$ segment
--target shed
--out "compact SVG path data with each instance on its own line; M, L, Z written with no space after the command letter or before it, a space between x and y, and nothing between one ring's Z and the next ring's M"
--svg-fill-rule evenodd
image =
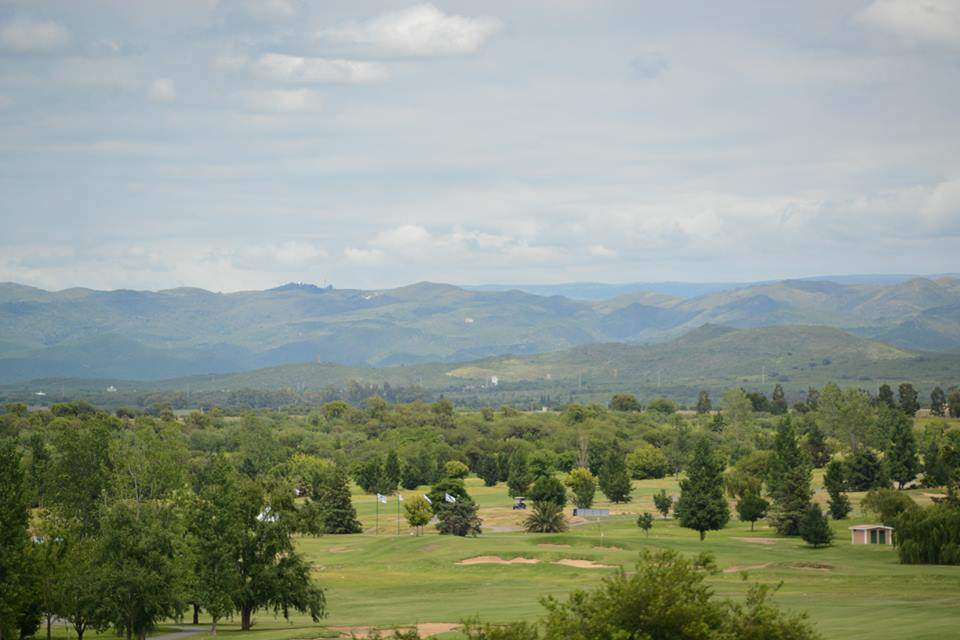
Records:
M851 534L851 544L868 544L893 545L893 527L886 526L881 524L863 524L849 527Z

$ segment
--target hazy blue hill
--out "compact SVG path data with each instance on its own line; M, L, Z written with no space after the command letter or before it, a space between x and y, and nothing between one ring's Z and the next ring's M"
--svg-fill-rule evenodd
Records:
M292 283L264 291L218 293L188 287L159 291L69 289L55 293L11 283L0 284L0 382L44 377L77 376L151 379L210 372L235 372L270 366L321 361L358 367L465 361L506 354L528 355L605 342L662 343L708 323L747 328L802 324L835 327L909 348L938 352L960 351L960 281L945 276L939 279L911 278L888 284L866 283L846 284L807 280L764 283L687 298L649 291L634 291L603 301L583 301L557 295L537 295L519 290L473 291L447 284L424 282L394 289L364 291Z

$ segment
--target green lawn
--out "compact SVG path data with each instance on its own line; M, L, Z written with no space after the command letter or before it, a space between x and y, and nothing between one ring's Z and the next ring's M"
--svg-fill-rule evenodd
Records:
M476 614L489 621L533 619L541 614L540 596L565 594L573 589L593 586L612 569L582 569L551 564L561 558L587 559L606 564L631 567L642 548L665 547L689 554L710 550L725 572L710 579L719 595L741 597L747 586L736 568L750 567L749 581L784 584L774 600L783 607L807 611L826 638L943 640L955 636L960 628L960 567L901 566L892 547L850 546L848 525L868 521L856 511L854 520L834 522L835 546L813 551L797 539L778 538L763 524L754 531L734 520L724 531L710 533L701 544L696 532L682 529L672 520L658 520L648 538L635 525L635 512L654 511L651 496L661 488L678 493L674 479L635 482L634 502L610 508L627 514L572 527L567 534L537 535L506 531L464 539L428 533L421 537L411 536L404 523L396 536L396 498L381 507L379 536L373 533L375 501L371 496L355 495L356 504L367 534L300 539L299 548L315 562L318 579L327 587L330 615L319 627L298 616L290 624L263 611L253 632L242 635L252 640L306 639L326 636L323 626L375 625L384 627L421 622L455 622ZM512 526L519 516L510 511L505 486L486 488L473 478L467 482L487 522L502 529ZM459 560L484 555L541 559L537 565L456 565ZM225 625L221 636L239 635L235 626Z

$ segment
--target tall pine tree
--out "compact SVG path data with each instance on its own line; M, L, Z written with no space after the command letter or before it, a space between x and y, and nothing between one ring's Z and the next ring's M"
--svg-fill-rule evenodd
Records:
M852 509L849 499L846 494L847 482L843 463L838 460L831 460L826 467L824 478L824 486L829 496L828 505L830 516L836 520L845 519Z
M681 495L674 509L681 526L698 531L702 542L708 530L721 530L730 519L730 509L724 495L724 485L723 480L724 462L714 451L708 439L703 437L696 443L692 459L687 469L687 478L680 482Z
M786 416L779 425L774 447L774 454L770 462L768 481L769 492L773 502L770 518L770 522L780 534L791 536L799 535L801 522L806 514L812 495L811 483L812 469L807 455L799 446L794 427L790 418Z
M313 493L320 516L320 523L323 533L332 534L349 534L362 532L362 528L351 500L351 496L347 474L338 466L323 477L313 489Z
M599 485L602 491L611 502L618 503L629 502L632 489L630 478L626 464L626 456L617 446L610 448L599 475Z
M917 475L920 467L917 454L917 446L913 431L913 420L901 412L896 412L890 435L886 458L890 477L897 482L900 489L907 483L913 480Z

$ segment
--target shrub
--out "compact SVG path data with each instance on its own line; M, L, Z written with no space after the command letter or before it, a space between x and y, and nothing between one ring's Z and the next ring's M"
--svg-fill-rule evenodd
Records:
M454 503L441 502L439 506L435 503L434 507L437 511L437 529L440 534L463 536L475 536L481 533L482 520L477 516L477 505L467 497Z
M663 518L666 519L674 502L672 497L668 495L664 489L661 489L661 491L653 496L654 505Z
M669 470L669 463L661 450L650 445L640 447L629 454L627 458L627 464L631 477L638 480L645 479L659 479L665 477Z
M671 400L663 398L658 398L651 400L647 407L648 411L669 415L675 413L677 410L677 405Z
M737 501L736 508L740 521L746 522L750 522L752 532L756 521L765 517L769 508L769 502L761 497L758 493L748 493Z
M893 522L903 513L912 509L918 505L906 494L893 489L884 488L868 492L861 502L861 508L865 511L875 514L885 525L892 526Z
M653 528L654 518L652 514L648 512L645 512L638 516L637 522L637 526L647 535L649 535L649 531Z
M529 494L530 499L535 502L552 502L562 509L566 504L566 491L562 482L553 476L540 476L530 489Z
M894 524L900 562L904 564L927 564L960 565L960 506L953 500L923 508L915 507L895 518Z
M568 526L566 519L561 507L552 502L534 502L532 511L525 520L524 527L527 532L534 533L559 533L567 530Z
M833 538L833 532L826 517L818 504L811 504L808 508L803 518L800 523L800 534L802 539L808 544L816 548L830 544Z
M444 475L448 478L452 478L463 479L467 477L469 473L469 469L467 465L457 460L450 460L444 466Z

